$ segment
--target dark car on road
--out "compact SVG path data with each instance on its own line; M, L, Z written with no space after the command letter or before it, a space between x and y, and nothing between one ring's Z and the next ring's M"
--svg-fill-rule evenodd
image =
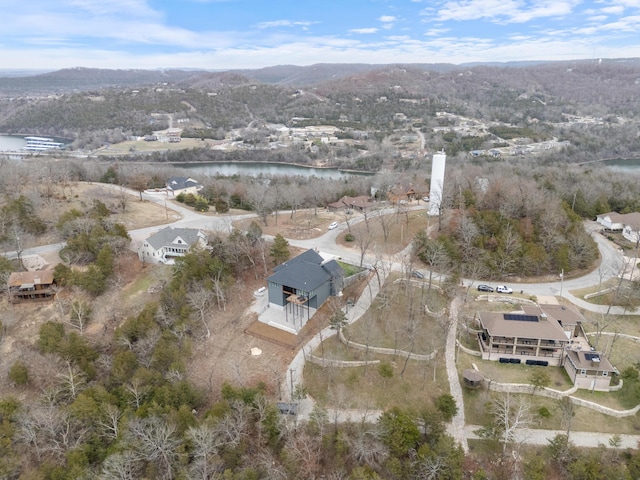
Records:
M412 276L419 279L424 279L425 277L425 275L421 272L416 270L412 272Z
M494 292L494 288L488 285L481 284L477 286L477 290L479 291L486 292Z

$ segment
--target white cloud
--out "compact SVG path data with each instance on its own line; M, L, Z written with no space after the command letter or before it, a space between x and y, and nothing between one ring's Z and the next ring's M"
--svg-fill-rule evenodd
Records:
M276 21L271 21L263 22L256 24L256 28L263 29L267 28L288 27L295 27L300 26L307 27L317 22L305 21L278 20Z
M439 36L443 34L448 32L450 30L447 28L431 28L433 29L428 29L425 33L426 36Z
M625 7L621 5L614 5L616 6L611 6L600 9L600 13L601 12L605 14L620 14L624 13Z
M384 15L378 18L379 21L385 23L395 22L397 17L393 16Z
M349 30L349 32L361 34L372 34L377 32L379 28L355 28L357 29L353 29Z
M524 23L539 18L566 16L571 13L579 0L545 0L533 3L531 7L523 6L523 2L515 0L449 0L437 12L436 16L439 21L445 21L454 20L459 21L487 19L499 22L516 23Z

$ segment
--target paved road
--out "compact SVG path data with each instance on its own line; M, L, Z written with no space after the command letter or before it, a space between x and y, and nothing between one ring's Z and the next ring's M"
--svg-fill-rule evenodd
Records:
M577 447L588 447L593 448L600 447L613 448L614 446L610 442L614 436L613 434L605 434L593 432L589 432L571 431L568 439ZM528 429L523 429L516 433L516 438L515 443L521 443L533 445L549 445L549 440L560 434L564 434L567 432L560 430ZM640 441L640 435L619 434L619 442L616 448L625 449L637 449ZM475 432L483 427L476 425L465 425L465 434L468 439L476 439L480 438Z
M456 346L458 319L458 307L461 300L457 297L450 303L449 316L449 322L445 350L445 359L448 379L450 387L450 393L455 400L459 410L453 418L449 429L452 436L462 447L465 452L468 452L468 448L467 437L465 433L465 422L464 399L460 382L458 370L456 364Z

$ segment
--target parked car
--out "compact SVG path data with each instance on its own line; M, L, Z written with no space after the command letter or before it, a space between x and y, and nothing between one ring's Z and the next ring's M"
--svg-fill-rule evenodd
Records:
M412 271L412 276L419 279L424 279L425 277L425 276L422 272L415 270L417 271Z
M425 196L421 198L423 199L422 200L425 202L429 202L430 200L429 196Z
M336 221L335 221L331 223L328 228L330 230L332 230L338 227L339 223Z
M499 293L512 294L513 292L514 291L510 288L506 286L502 285L498 285L496 288L496 292Z
M479 284L477 287L478 292L479 291L486 292L494 292L494 288L488 285L483 284Z

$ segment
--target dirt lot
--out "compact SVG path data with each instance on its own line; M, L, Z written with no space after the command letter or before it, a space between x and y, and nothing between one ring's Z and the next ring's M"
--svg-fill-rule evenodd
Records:
M256 222L262 230L263 234L274 236L279 233L286 238L296 239L300 240L314 238L319 236L325 233L330 223L334 221L344 221L344 215L337 213L331 212L324 208L316 210L312 209L299 210L295 212L278 213L277 219L275 215L270 215L267 220L267 226L260 218L254 218L238 221L233 225L240 229L246 230L252 222Z

